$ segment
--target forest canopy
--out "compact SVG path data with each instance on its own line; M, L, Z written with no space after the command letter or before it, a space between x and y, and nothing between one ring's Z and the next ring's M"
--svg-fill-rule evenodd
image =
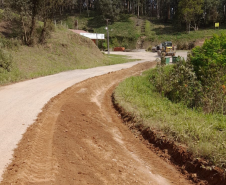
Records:
M17 15L17 21L20 21L24 44L31 45L35 43L35 31L37 27L37 21L44 22L38 37L38 42L44 43L48 34L48 30L51 30L51 25L58 16L66 13L75 14L87 13L88 17L91 11L103 19L111 19L111 22L117 21L121 14L133 14L138 16L136 17L145 16L161 20L165 22L170 22L180 29L189 31L194 29L195 31L201 26L213 26L215 22L225 22L225 10L226 0L122 0L51 0L2 0L0 3L1 7L4 11L9 10L13 11Z

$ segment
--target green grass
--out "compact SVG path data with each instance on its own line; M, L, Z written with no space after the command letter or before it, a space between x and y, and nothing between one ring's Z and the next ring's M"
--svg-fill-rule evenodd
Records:
M24 80L59 73L59 72L77 69L85 69L99 66L103 66L122 63L133 61L124 56L119 56L109 55L103 54L91 40L69 31L62 27L60 27L54 32L46 45L37 45L34 47L20 46L16 49L9 49L13 57L13 66L11 72L4 71L4 70L0 72L0 85L3 85Z
M136 38L137 39L140 35L140 26L142 25L136 26L136 22L137 20L135 16L131 15L129 15L121 14L119 19L118 20L113 22L109 20L109 31L110 37L127 37L132 39ZM98 15L93 12L93 14L92 12L88 18L87 13L75 16L70 16L66 18L62 23L68 25L69 28L74 29L75 29L74 24L75 20L78 20L78 27L79 29L97 33L107 34L106 27L106 22L102 17Z
M134 15L121 14L118 20L113 22L114 21L109 21L108 27L109 29L110 47L118 47L135 48L137 39L140 37L141 33L141 25L137 24L138 20ZM63 25L67 24L69 28L74 29L75 29L74 24L75 20L78 20L78 28L85 31L98 33L105 34L105 38L107 37L106 22L103 18L104 17L100 16L94 12L91 11L90 15L88 18L87 13L82 13L84 14L74 16L70 16L64 19L63 24ZM102 41L100 40L99 42L102 49L106 48L107 41Z
M151 22L147 20L145 20L145 32L146 40L149 41L153 42L155 40L156 36L153 30L153 24L151 24Z
M217 34L220 35L221 33L225 33L225 26L221 26L220 29L209 28L205 29L200 28L197 31L191 30L189 35L186 31L177 28L173 25L169 23L162 23L158 20L152 20L151 22L148 20L146 20L146 30L145 30L148 34L149 36L151 33L153 40L154 44L158 44L164 41L173 41L175 44L180 43L184 43L195 42L195 41L204 39L209 38L213 36L213 34Z
M226 117L222 115L218 115L204 114L203 112L196 110L192 110L181 104L175 104L160 95L161 94L156 93L154 88L149 81L150 74L153 73L153 69L145 72L142 76L129 78L124 81L116 88L115 93L116 102L123 107L128 112L132 113L136 117L138 122L142 122L146 126L150 127L151 129L164 132L168 137L176 141L188 145L188 150L193 153L195 157L202 157L210 161L214 165L221 167L225 167L226 163Z
M126 15L122 14L119 20L114 22L109 21L109 33L110 37L126 37L134 39L135 38L137 39L140 35L140 27L138 26L136 26L136 19L134 16L130 15ZM97 16L91 17L92 16L88 17L83 15L84 16L80 16L78 19L80 23L79 25L79 29L83 29L84 28L88 30L93 29L93 31L97 33L101 33L106 34L107 32L105 28L106 28L106 21L102 20L102 17Z
M106 53L106 58L104 64L107 65L121 64L124 63L136 61L138 61L141 59L129 59L128 56L118 55L113 54L107 55Z

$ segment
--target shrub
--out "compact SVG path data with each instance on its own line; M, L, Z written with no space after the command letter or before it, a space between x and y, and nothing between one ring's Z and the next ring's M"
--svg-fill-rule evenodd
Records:
M4 71L5 70L9 72L11 70L12 64L12 55L8 52L1 49L0 50L0 70L1 68L0 72Z
M195 46L195 42L193 41L191 42L189 42L188 47L189 50L193 49Z
M18 49L21 44L20 40L16 39L11 38L13 39L9 39L2 37L0 37L0 48L11 49Z
M210 64L209 66L204 68L200 68L198 75L199 73L199 78L203 88L203 96L201 100L200 100L204 111L208 113L219 113L226 114L226 91L225 87L226 83L226 75L225 77L226 66L219 65L215 64Z
M112 37L110 41L111 41L111 46L114 47L119 47L120 46L116 37Z
M128 39L124 37L121 44L123 48L124 47L127 49L129 45L129 40Z
M216 35L211 39L206 41L203 47L197 47L192 50L191 54L188 55L188 60L186 61L180 59L179 62L172 67L164 67L160 65L157 66L156 71L151 77L151 81L154 85L157 91L164 96L168 97L171 101L176 102L182 102L189 107L196 108L200 108L207 113L215 113L226 114L226 77L225 73L226 69L226 52L224 48L226 48L226 35L216 36Z
M156 88L156 90L164 96L168 97L171 101L176 102L182 102L188 106L191 107L196 107L200 105L199 99L201 98L202 94L202 87L199 81L198 81L192 65L190 62L187 62L180 58L177 64L176 64L169 70L165 70L163 66L159 65L157 67L157 73L154 74L150 79Z
M198 72L200 68L205 68L209 66L209 65L213 63L213 64L222 65L226 65L226 59L225 61L226 55L226 35L224 34L223 34L219 36L217 35L213 35L213 38L210 39L205 41L202 47L196 46L192 51L192 53L190 57L191 62L194 66L195 67L195 71Z

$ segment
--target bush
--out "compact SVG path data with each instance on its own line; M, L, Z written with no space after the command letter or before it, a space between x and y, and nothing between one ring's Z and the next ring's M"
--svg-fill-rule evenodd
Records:
M5 50L0 49L0 72L5 71L5 70L9 72L11 70L12 64L12 56L9 52L3 51Z
M187 61L180 59L178 63L171 67L165 67L158 65L156 69L156 73L153 74L150 79L154 85L157 91L168 98L174 102L182 102L189 107L194 108L202 108L203 111L207 113L215 113L226 114L226 77L225 73L226 69L226 52L224 48L226 48L226 35L216 36L216 35L211 39L206 41L203 47L198 47L194 48L189 56Z
M198 75L199 78L203 88L203 96L201 100L200 100L202 104L203 110L208 113L216 113L226 114L226 91L225 87L226 83L226 75L225 77L226 66L219 65L215 64L210 64L209 66L204 68L200 68Z
M159 65L157 67L156 72L150 79L156 88L156 90L164 96L168 97L171 101L176 102L182 102L189 107L196 107L200 106L200 102L199 101L202 95L202 87L199 81L198 81L192 65L190 62L186 62L182 59L180 58L179 62L172 67L166 70L163 66Z
M121 46L126 48L126 50L129 46L129 40L128 39L124 37L121 43Z
M205 41L202 47L196 46L192 51L192 53L190 57L191 61L195 68L195 69L197 73L200 68L205 68L211 64L224 65L226 65L226 35L224 34L223 34L219 36L217 35L213 35L213 38L210 39Z
M116 37L112 37L110 40L112 48L113 47L119 47L120 46Z
M2 37L0 37L0 48L11 49L18 49L21 44L20 40L16 39L11 38L13 39L9 39Z
M195 42L193 41L189 42L183 41L178 41L180 42L176 42L177 48L179 50L190 50L194 48L195 44Z

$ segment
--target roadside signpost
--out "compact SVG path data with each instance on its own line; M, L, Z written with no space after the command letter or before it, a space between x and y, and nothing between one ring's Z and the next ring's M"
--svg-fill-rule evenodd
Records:
M215 28L218 28L219 30L219 22L217 23L215 23Z

